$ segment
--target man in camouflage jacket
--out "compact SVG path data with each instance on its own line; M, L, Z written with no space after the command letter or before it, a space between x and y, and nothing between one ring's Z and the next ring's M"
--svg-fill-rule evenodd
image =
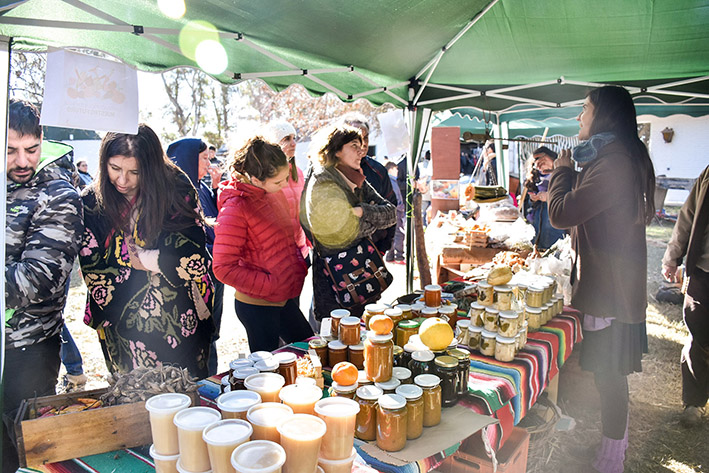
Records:
M73 184L74 167L72 147L59 143L43 142L38 110L27 102L12 100L10 104L7 163L7 193L5 281L6 286L5 341L5 360L3 380L3 413L7 425L8 415L18 408L22 399L54 394L60 363L60 333L63 326L62 311L66 301L65 287L78 251L83 228L83 216L81 200ZM7 447L9 439L3 431L3 471L15 471L16 453Z

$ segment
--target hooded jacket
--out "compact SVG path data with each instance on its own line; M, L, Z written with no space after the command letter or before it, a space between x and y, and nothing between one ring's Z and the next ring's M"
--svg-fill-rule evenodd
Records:
M63 325L62 313L66 300L65 286L72 269L83 231L83 214L81 200L73 184L74 165L72 148L66 144L44 141L42 145L40 161L36 173L27 183L19 184L7 179L6 250L5 280L6 284L6 343L9 348L19 348L41 342L59 333Z
M283 305L288 300L300 295L307 271L306 263L294 240L293 227L288 211L288 205L282 192L267 193L262 189L235 178L220 185L219 202L220 213L217 219L214 249L214 273L219 280L235 288L237 300L256 305Z

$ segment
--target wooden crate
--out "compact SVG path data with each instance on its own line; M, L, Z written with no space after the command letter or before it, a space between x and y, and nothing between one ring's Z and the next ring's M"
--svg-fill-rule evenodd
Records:
M20 463L22 467L29 467L121 449L146 445L152 442L149 418L144 402L97 408L84 411L29 420L29 412L32 407L38 410L46 406L59 407L74 403L77 398L99 398L108 388L70 393L23 400L14 423ZM198 396L194 395L192 404L198 403Z

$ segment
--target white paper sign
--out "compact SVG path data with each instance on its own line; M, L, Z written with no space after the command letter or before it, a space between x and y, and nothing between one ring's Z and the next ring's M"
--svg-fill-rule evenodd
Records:
M388 155L391 158L409 152L409 132L407 127L403 118L403 112L399 109L377 115L385 141Z
M96 57L62 50L48 52L44 94L41 115L41 125L117 132L135 134L138 130L138 96L137 71L125 64Z

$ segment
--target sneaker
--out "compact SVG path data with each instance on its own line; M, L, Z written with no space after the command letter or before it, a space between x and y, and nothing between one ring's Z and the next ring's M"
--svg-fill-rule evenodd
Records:
M704 407L690 406L686 406L680 417L680 421L684 426L689 427L695 427L701 424L704 411Z
M78 375L74 375L68 374L64 375L62 383L66 392L73 392L86 390L84 389L88 379L84 373Z

